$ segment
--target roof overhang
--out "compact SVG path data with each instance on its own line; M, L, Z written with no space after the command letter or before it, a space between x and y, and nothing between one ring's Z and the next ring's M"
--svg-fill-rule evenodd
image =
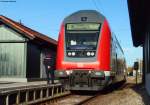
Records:
M128 2L129 15L130 19L131 29L132 35L133 45L136 47L142 45L144 41L144 38L146 30L148 24L148 20L150 16L149 17L150 13L149 11L150 9L150 4L149 0L127 0Z
M11 19L4 16L0 15L0 24L4 24L8 26L18 32L22 34L20 35L23 35L28 38L32 41L36 42L36 43L41 45L41 44L43 45L52 46L56 47L57 45L57 41L47 36L32 29L23 25L23 24L16 22Z

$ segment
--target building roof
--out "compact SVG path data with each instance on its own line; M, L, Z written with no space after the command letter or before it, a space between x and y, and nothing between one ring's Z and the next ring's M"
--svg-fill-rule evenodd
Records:
M44 42L48 44L50 44L57 45L57 41L45 35L30 28L25 26L24 25L9 18L2 15L0 15L0 21L1 21L5 24L21 33L26 37L30 39L31 40L36 40L40 41L44 43Z
M150 4L149 0L128 0L128 5L129 13L131 28L132 35L133 45L136 47L142 45L144 43L145 35L146 30L150 16L150 11L149 13L150 8L149 4L150 6Z

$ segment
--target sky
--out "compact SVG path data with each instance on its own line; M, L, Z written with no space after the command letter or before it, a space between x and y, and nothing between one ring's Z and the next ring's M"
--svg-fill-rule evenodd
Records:
M64 18L69 15L79 10L96 10L102 13L107 19L111 28L111 29L116 35L124 51L125 56L127 63L128 66L132 66L135 60L140 59L142 59L142 48L140 47L137 48L133 47L133 45L131 35L130 24L128 10L127 5L127 1L125 0L74 0L11 0L17 2L1 2L6 0L0 0L0 10L0 14L8 17L16 21L21 21L24 25L44 34L48 35L48 36L57 40L59 31L60 30L60 26Z

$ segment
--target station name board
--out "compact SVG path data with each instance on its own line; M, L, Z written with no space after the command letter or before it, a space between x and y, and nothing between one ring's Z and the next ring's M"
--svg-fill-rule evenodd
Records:
M69 23L71 24L67 24L67 30L99 30L100 28L100 24L98 23Z

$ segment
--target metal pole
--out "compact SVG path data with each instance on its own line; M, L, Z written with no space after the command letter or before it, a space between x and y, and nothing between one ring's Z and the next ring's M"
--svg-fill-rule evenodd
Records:
M136 70L136 86L138 83L138 70Z
M9 95L7 95L6 98L6 105L9 105Z

